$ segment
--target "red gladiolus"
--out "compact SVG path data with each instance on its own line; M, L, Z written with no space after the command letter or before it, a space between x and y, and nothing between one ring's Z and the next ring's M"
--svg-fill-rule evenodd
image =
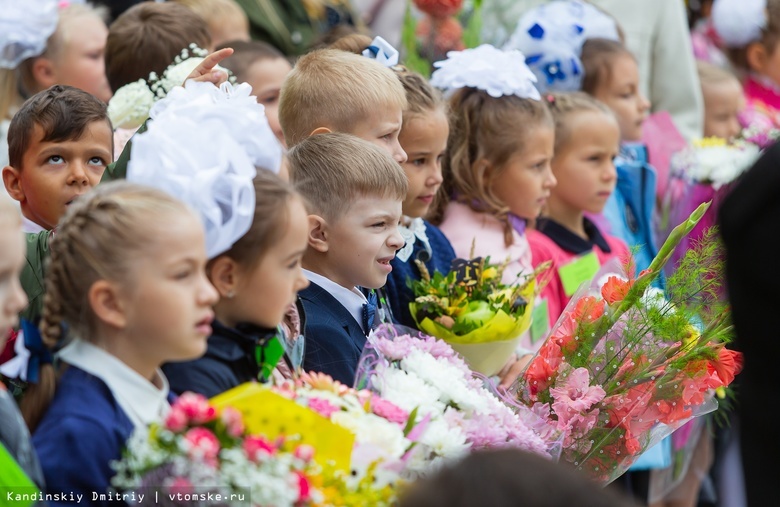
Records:
M571 318L576 322L583 323L593 323L604 314L605 305L604 301L591 296L585 296L578 301Z
M627 295L633 283L633 280L624 280L616 276L611 276L603 286L601 290L602 296L608 305L612 305L617 302L621 302Z
M444 54L449 51L456 51L463 50L465 47L462 40L463 30L459 22L454 18L430 18L426 17L419 21L416 32L417 36L425 42L433 35L433 42L436 52Z
M443 18L451 16L457 13L462 7L463 0L414 0L415 6L421 11L435 18Z
M723 345L718 352L718 359L714 361L709 361L707 367L710 373L715 372L724 386L728 386L734 379L735 375L741 371L743 366L743 358L742 353L725 348Z

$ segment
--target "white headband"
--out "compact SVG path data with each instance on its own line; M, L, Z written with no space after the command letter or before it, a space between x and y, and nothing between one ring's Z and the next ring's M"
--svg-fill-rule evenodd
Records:
M526 62L537 78L537 88L541 91L579 91L584 72L580 58L583 43L589 38L604 38L612 40L619 40L616 22L593 5L577 0L562 0L541 5L527 12L519 21L514 33L503 49L518 49L526 55Z
M466 87L476 88L485 91L493 97L512 95L527 99L540 100L541 96L534 85L536 78L526 64L524 55L518 50L503 51L486 44L473 49L448 52L447 59L433 64L437 69L433 73L430 81L432 85L449 92Z
M265 167L278 172L282 155L281 147L269 127L263 109L250 94L252 89L247 83L234 87L229 83L223 83L218 89L213 84L188 81L184 87L177 87L152 108L148 131L134 136L127 171L128 180L162 189L190 205L200 216L204 224L208 257L213 258L226 251L250 229L254 215L255 199L253 180L256 174L256 166Z
M742 47L760 39L767 22L767 9L766 0L715 0L712 9L712 21L716 32L726 46L735 48Z
M28 58L40 55L46 48L47 39L55 32L58 21L58 5L56 0L0 0L0 68L14 69L23 61Z

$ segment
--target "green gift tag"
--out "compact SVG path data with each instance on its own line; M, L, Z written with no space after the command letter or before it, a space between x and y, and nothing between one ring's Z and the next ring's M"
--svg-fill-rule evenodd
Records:
M0 500L0 505L5 506L24 507L33 506L37 501L28 498L37 498L39 493L38 488L22 469L13 457L7 450L4 445L0 442L0 492L3 496Z
M530 331L531 342L532 344L545 336L549 330L549 326L548 303L546 299L541 299L538 304L534 308L532 314L532 321Z
M583 282L590 282L601 266L596 253L592 251L589 253L581 256L558 269L558 273L564 288L565 295L570 298Z
M255 350L256 354L257 363L260 369L260 381L265 382L270 379L273 370L284 354L284 348L278 337L273 337L264 344L256 346Z

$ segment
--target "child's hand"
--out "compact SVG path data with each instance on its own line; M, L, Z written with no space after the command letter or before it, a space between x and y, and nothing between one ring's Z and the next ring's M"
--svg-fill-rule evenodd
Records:
M519 358L517 356L513 355L498 375L502 379L498 386L499 389L506 390L515 382L531 359L533 358L533 354L526 354Z
M232 48L224 48L208 55L188 76L185 81L192 79L199 82L210 82L217 86L225 82L228 78L227 74L213 68L220 62L234 53Z

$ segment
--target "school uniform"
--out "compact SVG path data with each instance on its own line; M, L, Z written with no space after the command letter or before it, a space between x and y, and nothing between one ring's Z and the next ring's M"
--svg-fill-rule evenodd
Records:
M170 407L169 389L165 377L158 371L162 387L157 387L114 356L91 344L77 340L60 351L59 357L66 369L58 382L56 394L33 436L33 444L41 462L48 493L83 495L82 505L117 505L117 502L93 500L93 494L107 493L114 473L110 465L111 461L120 459L128 439L135 430L146 431L147 425L162 420ZM65 500L51 505L77 505L78 503Z
M367 298L358 288L350 290L318 274L304 269L305 274L311 283L307 288L299 292L306 316L304 335L306 343L303 366L305 371L322 372L349 386L353 385L357 366L371 328L371 322L365 322Z
M261 369L256 356L256 348L277 335L277 329L264 328L248 324L241 324L235 329L227 327L215 320L212 324L213 334L209 337L205 356L191 361L164 364L162 368L173 392L180 394L186 391L191 391L211 398L244 383L258 380L261 373Z
M587 269L576 270L574 276L583 275L591 271L594 276L599 268L612 259L616 259L622 264L627 264L631 255L627 246L622 240L601 233L594 223L587 218L584 218L584 227L587 238L583 238L552 219L542 218L537 221L537 230L527 232L533 258L533 263L537 266L546 261L551 261L551 277L541 294L541 298L547 301L548 319L550 327L556 322L570 300L579 283L590 281L589 279L576 280L563 278L567 276L566 266L573 266L573 263L592 261L587 265Z
M421 280L421 274L415 260L423 262L431 276L437 271L446 275L450 270L452 261L456 258L455 252L447 239L439 229L422 219L413 219L411 224L400 231L406 242L405 246L397 252L395 257L391 263L393 269L388 278L384 289L395 323L416 329L416 324L410 312L409 305L415 299L413 291L407 284L412 280Z

